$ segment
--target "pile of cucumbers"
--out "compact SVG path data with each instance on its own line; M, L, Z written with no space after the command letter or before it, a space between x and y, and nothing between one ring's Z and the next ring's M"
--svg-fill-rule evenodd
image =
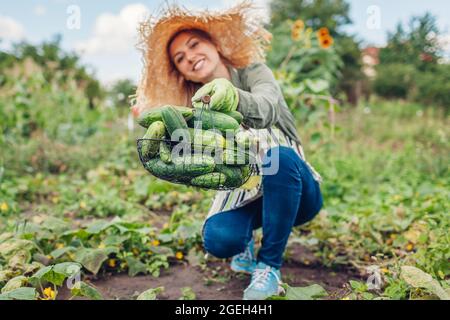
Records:
M237 111L230 111L220 112L207 109L192 108L181 106L167 105L145 111L138 119L138 123L147 129L143 138L138 140L138 147L140 158L145 168L156 177L173 182L185 184L208 189L230 189L239 187L245 183L251 174L251 167L255 159L251 147L254 142L253 137L245 131L238 130L243 119L242 114Z

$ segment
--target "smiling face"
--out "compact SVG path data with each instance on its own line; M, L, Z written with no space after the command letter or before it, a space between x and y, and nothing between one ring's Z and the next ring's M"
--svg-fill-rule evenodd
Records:
M199 83L206 83L212 79L216 71L221 66L222 62L216 47L210 40L194 32L188 31L183 31L174 37L168 48L170 57L177 70L182 74L185 79Z

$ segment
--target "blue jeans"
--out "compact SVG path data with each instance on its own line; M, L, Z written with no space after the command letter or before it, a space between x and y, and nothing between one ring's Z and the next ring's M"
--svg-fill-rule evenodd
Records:
M253 230L262 227L263 236L261 246L256 259L276 268L280 268L282 264L282 258L292 227L303 224L313 219L320 210L323 204L319 183L313 179L312 173L305 163L291 147L278 146L269 150L263 160L263 175L262 180L263 196L245 206L231 210L218 213L209 218L205 223L203 230L203 246L206 251L216 257L221 258L231 257L244 251L253 234ZM274 151L279 152L279 168L276 174L266 175L268 168L265 164Z

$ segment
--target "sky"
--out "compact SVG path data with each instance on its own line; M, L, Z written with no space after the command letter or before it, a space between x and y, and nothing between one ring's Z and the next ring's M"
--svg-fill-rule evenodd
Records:
M140 77L142 67L141 54L136 48L138 22L165 4L168 0L136 0L132 1L120 0L23 0L19 1L2 1L0 8L0 49L9 50L11 43L23 40L36 44L46 40L51 40L57 33L63 36L62 45L64 49L82 54L82 61L91 68L103 83L107 84L122 78L129 78L137 82ZM382 46L386 41L386 32L394 30L398 22L407 22L411 16L424 14L427 10L438 17L438 25L444 34L441 40L447 44L446 51L450 53L450 0L348 0L351 6L350 14L353 21L353 25L345 27L345 31L356 34L367 45ZM209 0L191 0L179 1L169 0L170 3L176 2L191 10L206 8L210 10L222 10L233 5L238 0L215 0L213 6ZM269 0L253 0L261 8L259 12L267 21Z

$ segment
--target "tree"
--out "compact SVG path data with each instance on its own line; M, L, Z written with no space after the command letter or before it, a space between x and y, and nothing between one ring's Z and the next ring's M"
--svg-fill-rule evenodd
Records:
M411 18L406 27L399 23L396 28L395 32L388 32L388 45L380 51L380 63L386 64L395 63L412 64L419 70L423 71L430 70L434 70L439 60L442 56L442 49L439 43L440 32L437 23L436 17L427 12L422 16L415 16Z
M288 19L294 20L301 19L305 21L306 25L315 29L322 27L327 27L330 31L332 36L339 35L339 28L344 25L349 24L352 22L349 16L350 5L343 0L319 0L315 1L301 0L272 0L270 4L271 14L271 25L277 25Z
M76 80L78 85L84 90L85 94L89 101L89 107L93 110L96 101L103 99L105 93L99 82L94 75L89 73L84 65L81 64L79 55L73 52L66 52L61 47L62 36L56 35L52 40L44 42L38 45L33 45L26 42L21 42L13 45L12 53L9 55L14 57L14 62L21 62L30 58L44 70L44 77L48 82L55 80L64 83L73 76ZM0 55L0 68L11 66L11 60L6 53Z
M115 82L109 91L109 95L114 105L118 107L129 107L129 97L136 92L136 86L132 80L128 79L123 79Z
M388 32L388 45L380 50L380 63L377 69L377 76L373 84L373 88L378 95L389 98L399 98L408 99L430 105L440 105L449 110L450 97L448 93L450 89L450 70L449 65L440 63L444 50L439 41L440 31L437 25L436 17L429 13L419 16L413 16L406 25L399 23L394 32Z

